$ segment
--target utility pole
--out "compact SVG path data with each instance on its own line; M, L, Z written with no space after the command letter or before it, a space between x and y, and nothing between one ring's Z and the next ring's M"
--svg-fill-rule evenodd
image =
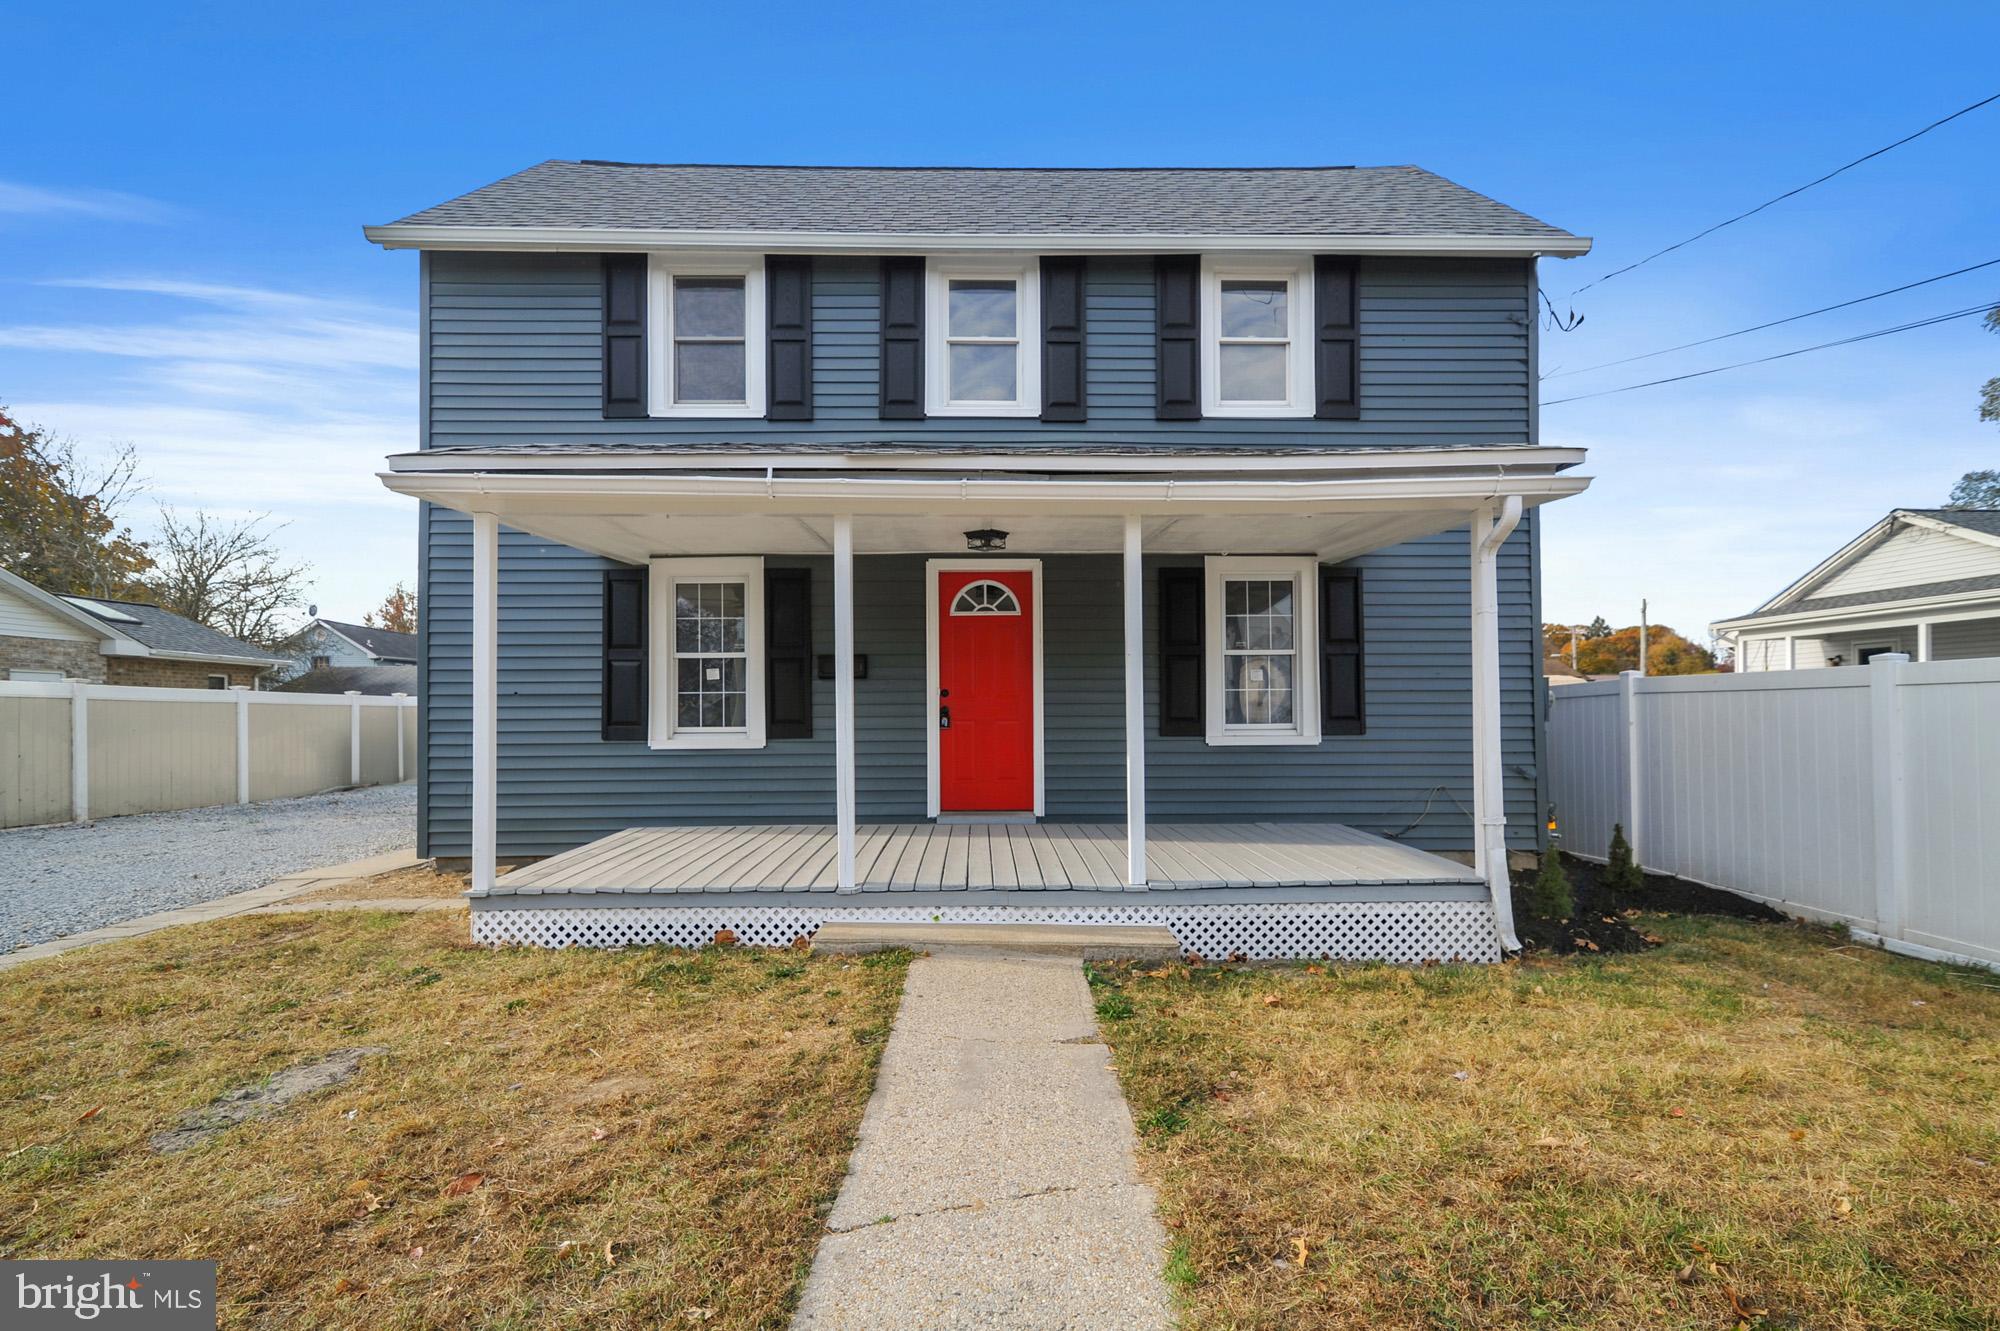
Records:
M1578 669L1578 651L1577 644L1580 631L1580 627L1572 624L1569 628L1570 638L1569 655L1573 673L1580 673Z
M1639 652L1638 673L1643 676L1647 674L1648 638L1648 604L1646 599L1642 598L1639 631Z

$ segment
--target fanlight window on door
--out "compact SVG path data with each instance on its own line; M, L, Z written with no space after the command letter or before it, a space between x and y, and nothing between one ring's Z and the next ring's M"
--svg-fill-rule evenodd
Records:
M984 580L968 584L954 599L951 609L952 615L1019 615L1020 609L1014 593L1004 585L990 580Z

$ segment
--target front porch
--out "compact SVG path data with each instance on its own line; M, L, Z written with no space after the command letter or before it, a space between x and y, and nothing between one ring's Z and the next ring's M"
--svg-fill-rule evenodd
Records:
M1319 956L1409 962L1498 960L1501 946L1488 885L1473 868L1339 824L1151 824L1145 834L1151 873L1141 886L1127 881L1128 828L1121 823L903 823L861 824L854 854L855 885L841 888L839 831L824 825L634 827L508 873L472 893L472 931L475 941L543 946L705 945L722 933L746 945L795 946L828 923L1146 925L1166 927L1189 955L1212 960Z
M856 842L854 887L840 889L837 828L819 825L643 827L626 830L503 875L477 897L808 892L842 895L896 893L1138 893L1260 888L1427 888L1465 884L1475 896L1484 888L1480 876L1468 866L1339 824L1151 824L1146 834L1152 872L1143 886L1127 882L1127 829L1122 823L904 823L861 824Z

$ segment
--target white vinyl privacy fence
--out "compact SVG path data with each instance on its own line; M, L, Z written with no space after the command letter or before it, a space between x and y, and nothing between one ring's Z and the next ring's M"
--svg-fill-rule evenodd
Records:
M1551 788L1565 848L1590 858L1604 858L1614 823L1621 823L1643 866L1763 900L1793 914L1850 925L1857 934L1914 955L2000 963L2000 658L1909 664L1905 656L1877 656L1869 666L1693 677L1638 677L1554 688L1548 729Z
M404 695L312 694L0 681L0 828L283 798L408 780L416 774L416 702Z

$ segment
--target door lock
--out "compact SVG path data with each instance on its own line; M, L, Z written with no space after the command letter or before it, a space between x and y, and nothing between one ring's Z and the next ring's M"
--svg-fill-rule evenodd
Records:
M940 706L938 710L938 728L947 729L951 728L950 710L948 706Z

